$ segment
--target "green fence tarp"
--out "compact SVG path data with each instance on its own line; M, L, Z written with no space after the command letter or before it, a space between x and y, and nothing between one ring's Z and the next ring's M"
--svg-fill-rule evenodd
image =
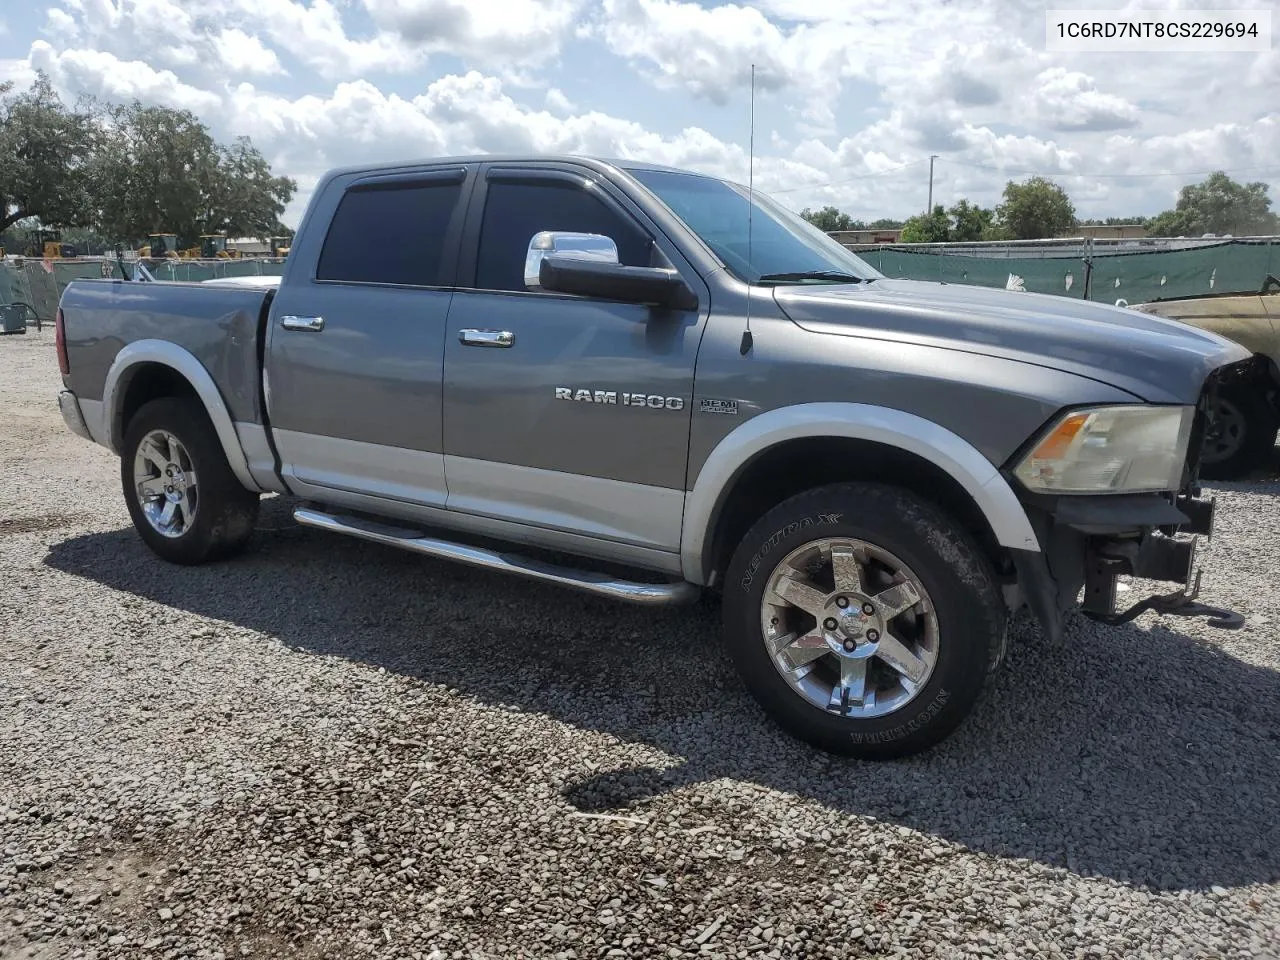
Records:
M1078 298L1085 296L1086 262L1089 266L1088 298L1110 304L1121 298L1130 304L1216 293L1246 293L1259 291L1268 275L1280 276L1280 242L1225 242L1186 249L1128 253L1098 253L1051 257L988 257L907 250L897 247L857 251L857 255L889 277L939 281L995 287L1020 287L1028 291Z
M1029 258L987 258L936 253L920 253L894 249L858 251L857 255L889 277L907 279L928 280L1002 288L1009 286L1011 278L1020 278L1022 290L1078 298L1083 298L1085 287L1085 262L1082 257L1033 259Z
M0 303L29 303L43 322L52 322L61 294L72 280L95 278L123 278L117 262L103 259L64 260L47 263L43 260L27 258L0 263ZM284 261L243 259L220 261L168 261L149 268L157 281L200 281L231 276L281 275Z
M1259 291L1268 275L1280 273L1280 245L1226 243L1191 249L1094 257L1089 299L1111 303L1118 299L1134 304L1157 299L1172 299L1211 293L1251 293Z

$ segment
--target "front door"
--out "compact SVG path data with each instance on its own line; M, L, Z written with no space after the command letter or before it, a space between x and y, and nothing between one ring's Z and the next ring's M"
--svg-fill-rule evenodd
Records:
M528 291L523 281L526 256L533 235L548 230L602 234L614 240L623 265L674 265L697 290L703 289L693 270L623 195L564 164L532 169L494 164L482 170L465 233L475 241L464 252L445 345L444 444L450 509L667 553L678 553L683 509L695 358L705 316L706 296L699 311L656 311L641 305Z
M315 236L290 252L297 264L316 263L314 277L288 277L272 306L265 368L270 419L286 482L293 493L344 503L343 492L442 508L445 504L442 432L442 373L444 340L469 176L475 169L456 165L407 173L367 175L327 194L325 208L312 211L312 223L331 222L326 237Z

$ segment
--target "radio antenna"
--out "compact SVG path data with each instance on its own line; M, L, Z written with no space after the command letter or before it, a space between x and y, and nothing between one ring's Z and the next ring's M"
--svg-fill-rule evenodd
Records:
M755 82L755 64L751 63L750 97L749 152L748 193L747 253L748 269L752 269L752 244L754 201L754 104ZM752 349L753 339L750 326L752 299L752 285L748 279L746 309L746 324L740 345L740 354L744 356Z

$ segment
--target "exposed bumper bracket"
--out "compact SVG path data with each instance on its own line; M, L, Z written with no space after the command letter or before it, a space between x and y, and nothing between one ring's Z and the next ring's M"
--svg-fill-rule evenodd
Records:
M1205 616L1209 626L1225 629L1240 629L1246 621L1243 616L1233 611L1196 602L1200 586L1200 574L1197 570L1193 586L1165 594L1148 597L1120 613L1103 613L1083 610L1084 616L1109 625L1117 625L1129 622L1148 610L1163 614L1192 617Z
M1107 543L1087 552L1086 589L1082 612L1091 619L1111 625L1128 623L1147 610L1178 616L1205 616L1209 626L1226 629L1238 629L1244 625L1244 617L1230 610L1196 602L1200 590L1201 572L1195 566L1196 540L1178 540L1160 533L1154 533L1144 538ZM1126 573L1144 579L1180 583L1182 588L1170 593L1150 596L1119 613L1113 612L1116 596L1116 576ZM1190 499L1179 506L1186 510L1197 533L1210 533L1213 525L1214 504L1212 499L1205 501Z
M1200 498L1184 494L1177 497L1175 506L1188 518L1188 522L1180 527L1182 532L1204 536L1211 541L1213 536L1216 499L1212 497Z

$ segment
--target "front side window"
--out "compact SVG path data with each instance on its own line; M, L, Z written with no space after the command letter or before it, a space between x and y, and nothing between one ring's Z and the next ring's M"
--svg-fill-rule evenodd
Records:
M426 286L449 285L453 279L441 276L444 246L450 223L463 193L461 183L446 181L409 181L366 188L358 186L348 190L342 199L332 221L318 262L317 279L353 282Z
M738 278L748 282L838 282L840 277L865 280L881 278L880 273L816 227L757 191L750 203L746 188L717 178L669 171L639 169L628 171L673 212L691 231L699 236Z
M652 241L636 223L620 214L587 190L567 182L519 182L493 181L488 185L478 250L475 287L482 290L525 291L524 268L530 240L541 231L564 231L600 234L611 238L617 246L620 263L631 266L650 266Z

